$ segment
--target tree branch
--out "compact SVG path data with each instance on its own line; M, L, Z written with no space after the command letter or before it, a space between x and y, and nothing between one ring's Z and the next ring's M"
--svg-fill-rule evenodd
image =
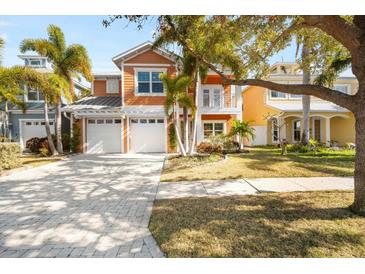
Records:
M352 56L357 55L357 50L360 44L358 39L359 35L359 29L345 21L344 19L339 16L335 15L331 16L318 15L314 16L313 14L309 16L302 16L305 24L309 27L316 27L333 37L343 45L350 51Z

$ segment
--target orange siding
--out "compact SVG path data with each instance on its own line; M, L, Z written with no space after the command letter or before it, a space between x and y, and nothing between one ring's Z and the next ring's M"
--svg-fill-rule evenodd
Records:
M116 93L106 93L106 81L108 80L94 80L93 83L93 88L94 96L112 96L121 95L121 80L119 80L119 89L118 94Z
M132 63L145 64L173 64L175 63L159 54L158 54L152 50L149 50L145 52L140 54L137 56L132 58L125 62L125 63L129 63L134 64Z
M124 69L124 78L125 82L124 91L125 92L124 97L124 101L125 105L164 105L166 97L164 96L135 96L135 74L134 68L136 67L132 67L126 66ZM171 66L168 66L163 68L167 68L167 73L171 75L175 75L175 68Z

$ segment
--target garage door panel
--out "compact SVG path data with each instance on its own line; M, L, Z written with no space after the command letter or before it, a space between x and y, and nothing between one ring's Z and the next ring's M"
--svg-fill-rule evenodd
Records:
M107 119L88 119L87 124L87 153L91 154L110 153L121 153L122 145L122 134L121 119L105 118Z
M166 132L164 119L148 118L135 118L130 120L130 137L131 147L130 151L134 153L165 152L166 148Z
M34 137L43 138L47 136L44 121L40 120L29 120L25 121L22 121L21 132L22 144L24 148L26 145L26 141ZM55 133L54 125L54 121L50 121L50 126L51 134Z

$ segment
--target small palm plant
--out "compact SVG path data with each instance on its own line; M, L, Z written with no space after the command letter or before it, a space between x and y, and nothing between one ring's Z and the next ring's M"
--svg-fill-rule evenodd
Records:
M66 45L64 34L58 26L53 25L49 25L47 30L48 34L48 39L24 39L20 46L20 51L23 53L29 50L34 51L43 56L47 57L52 63L54 73L62 77L69 82L69 90L64 90L63 93L69 93L73 94L72 78L81 76L90 81L92 80L91 63L87 51L84 46L78 44ZM57 149L59 153L63 153L61 134L61 96L57 96L56 107L56 125Z
M178 124L179 122L179 107L185 107L191 110L194 116L196 108L192 99L187 94L186 90L189 86L191 82L190 77L182 75L175 77L170 77L166 74L162 74L161 77L166 93L165 111L167 116L171 118L174 125L177 140L179 149L182 155L186 157L187 152L183 145L179 128ZM189 140L185 140L186 142Z
M233 120L231 129L230 134L232 136L238 136L240 145L240 149L243 149L244 147L244 139L254 139L255 137L255 132L254 134L255 129L254 128L250 126L250 122L242 121L236 119L234 120Z

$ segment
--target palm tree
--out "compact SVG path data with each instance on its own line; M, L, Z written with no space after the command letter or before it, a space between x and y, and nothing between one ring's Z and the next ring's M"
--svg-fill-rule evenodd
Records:
M67 93L73 94L72 78L76 77L80 78L81 76L90 81L92 80L91 63L87 51L84 46L77 44L73 44L67 47L66 44L64 34L58 26L53 25L49 25L47 29L48 35L48 39L24 39L20 46L20 51L23 53L29 50L34 51L41 55L47 57L52 62L54 73L64 78L69 83L69 89L63 91L63 95L69 96ZM58 153L63 153L61 127L61 95L56 97L56 125L57 147Z
M252 127L251 127L249 122L241 121L235 119L234 121L233 119L231 130L229 135L234 136L238 136L239 138L240 148L243 149L244 145L244 140L245 138L249 139L249 138L253 139L255 138L255 134L254 133L255 129Z
M178 125L179 117L179 107L185 107L192 110L192 113L195 114L196 108L192 99L188 95L186 91L189 86L191 82L190 77L184 75L180 75L171 79L167 74L162 74L161 77L166 93L165 111L167 116L170 116L174 125L175 130L179 148L182 155L186 156L187 154L181 139L180 130Z

